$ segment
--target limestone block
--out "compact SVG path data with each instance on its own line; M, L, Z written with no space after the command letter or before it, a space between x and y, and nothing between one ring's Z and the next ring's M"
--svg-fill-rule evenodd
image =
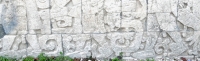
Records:
M163 1L159 0L148 0L148 13L152 13L161 12L166 12L170 13L171 12L176 16L177 16L178 2L178 0L161 0Z
M155 14L148 14L147 19L147 31L160 31L160 26L159 25Z
M186 36L183 38L185 38L184 42L185 41L189 42L185 44L188 44L185 46L193 46L188 49L187 50L189 51L187 51L189 55L197 55L200 53L197 51L200 51L199 48L200 45L198 39L199 41L199 37L200 33L199 31L195 31L191 32L186 32ZM182 34L183 34L183 33L182 32Z
M185 51L187 50L187 46L186 48L183 44L179 43L171 43L170 42L169 47L172 52L168 54L171 56L177 56L181 54Z
M143 33L142 32L140 33L136 33L132 32L130 33L111 33L107 34L107 38L110 40L110 44L112 49L115 53L115 56L118 56L120 52L127 53L126 56L130 56L131 54L129 53L135 52L140 49L138 48L141 46L142 36Z
M59 27L63 28L62 27L72 26L72 20L73 22L72 17L68 17L66 16L64 17L59 17L55 18L58 26Z
M106 58L111 56L114 52L113 53L112 48L110 44L110 40L108 40L106 34L92 34L92 39L93 37L92 42L92 46L91 47L92 51L92 55L93 57L102 58Z
M73 35L67 34L62 34L63 42L62 40L63 44L64 54L65 55L72 57L80 57L84 58L85 57L90 56L91 46L91 36L88 34L77 34Z
M200 28L200 27L197 26L200 22L198 18L192 13L189 13L191 12L187 9L182 9L184 10L180 10L178 20L181 24L184 24L182 26L190 27L195 30L199 30ZM194 21L196 23L191 23ZM189 17L188 18L188 16L189 16ZM184 29L183 28L183 30L184 30Z
M64 50L62 50L62 46L61 35L59 34L54 34L50 35L42 35L38 37L38 42L40 46L41 49L43 50L41 51L48 55L51 56L58 56L58 54Z
M81 18L82 17L81 12L82 14L81 9L81 4L77 4L79 5L75 5L69 8L69 10L67 14L69 16L77 18ZM62 12L61 11L61 13L62 13Z
M49 56L58 56L61 51L62 53L62 46L61 35L59 34L53 34L51 35L27 35L26 38L27 36L28 44L29 44L27 50L28 51L27 55L36 57L38 55L42 52Z
M70 0L55 0L52 2L56 4L55 5L61 8L63 7L68 3L69 3Z
M17 19L17 26L16 24L15 28L17 31L16 35L17 34L24 35L28 33L28 29L27 24L28 26L27 21L27 17L25 16L21 16L23 17L17 17L16 21Z
M26 0L27 12L28 22L29 20L28 24L29 23L28 27L30 28L28 29L42 29L40 28L42 24L40 20L39 15L38 13L36 4L34 0Z
M28 22L29 34L51 34L50 20L50 16L49 16L50 14L49 9L45 9L48 8L49 4L49 1L45 0L44 2L44 0L40 0L34 1L33 0L31 1L27 0L26 3L27 8L27 12ZM42 9L37 9L40 8Z
M1 56L5 56L19 58L27 56L26 55L26 51L27 45L26 44L25 35L7 35L5 36L1 39L2 47L1 46L2 49L0 53Z
M143 31L144 30L143 27L142 22L138 20L122 20L121 24L121 28L125 29L122 31L129 31L127 32L132 31Z
M103 6L104 0L82 0L82 10L83 12L81 13L91 15L98 14L102 9L103 11L103 8L104 4Z
M45 10L41 10L38 12L40 17L40 21L42 22L41 30L41 34L51 34L51 29L50 16L49 17L50 14L49 9L43 9Z
M78 4L76 1L76 4L73 4L74 1L66 0L61 2L68 2L66 3L62 3L66 5L67 6L64 6L60 7L62 6L57 6L57 2L58 3L60 2L50 1L53 3L51 4L52 8L50 10L51 17L52 29L52 33L82 33L82 30L81 17L82 19L81 14L81 4Z
M50 0L35 0L38 8L43 8L41 9L45 8L49 8L50 4L49 6Z
M50 9L51 14L50 12L51 16L51 18L54 18L62 16L66 16L67 15L72 17L81 18L81 4L71 6L67 7L59 7L54 4L50 5L53 7ZM70 5L72 2L67 3Z
M147 15L147 3L146 2L148 1L144 0L136 0L136 11L135 12L136 14L134 18L140 20L144 21Z
M28 42L27 53L28 51L27 55L30 56L36 57L42 52L42 48L41 50L38 40L37 35L32 35L28 34L27 36L26 34L27 44Z
M193 4L193 7L187 7L191 9L189 10L193 10L193 12L196 17L200 18L200 17L199 17L200 13L198 8L200 8L199 4L200 6L199 2L200 2L199 0L192 0Z
M176 19L172 14L168 13L156 13L156 17L159 25L160 26L160 30L161 29L164 31L176 31L177 30Z
M106 12L111 13L118 13L122 11L121 9L122 3L121 5L122 1L120 0L105 0L104 7L106 11Z
M36 4L37 3L33 0L26 0L25 3L26 1L27 10L28 24L29 32L30 34L34 34L41 33L42 23L42 21L40 19Z
M11 35L18 34L24 34L22 35L27 34L27 20L26 13L27 15L26 10L26 6L24 5L18 5L14 6L13 4L17 4L15 3L11 4L7 5L9 6L3 6L3 7L8 9L3 10L1 14L2 15L1 18L2 20L1 21L6 34L13 34ZM23 3L25 2L20 2Z
M62 17L58 17L54 19L51 20L52 24L52 33L82 33L82 28L81 19L72 17L64 16Z
M142 42L145 42L145 45L144 50L149 50L153 49L158 40L159 36L160 36L160 32L144 32L143 34L143 38Z
M121 26L121 18L120 13L108 13L106 14L108 15L104 16L105 26L107 32L116 31L118 31Z
M137 6L136 1L137 0L122 0L122 11L125 12L135 12L136 10L136 4Z
M82 25L83 27L83 32L86 33L102 33L106 32L104 25L103 15L83 15Z
M79 0L72 0L73 5L81 4L81 1Z
M21 17L26 17L27 12L26 11L26 6L24 5L20 6L17 6L16 9L16 16Z
M143 51L137 52L132 54L132 56L140 59L143 59L151 57L155 57L155 53L154 50L146 50L148 51Z
M2 20L2 24L6 34L16 34L17 33L17 29L16 31L15 28L17 25L16 16L13 14L15 14L15 10L13 5L11 4L6 5L8 6L4 6L4 10L6 7L7 9L2 11L2 16L3 14L2 18L1 22Z

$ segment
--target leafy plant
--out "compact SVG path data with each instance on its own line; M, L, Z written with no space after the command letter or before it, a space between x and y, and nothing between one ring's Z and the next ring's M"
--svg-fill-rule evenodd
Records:
M48 57L43 54L45 53L41 53L37 58L38 58L38 61L47 61L48 59Z
M68 56L66 56L65 55L64 60L73 61L75 61L73 59Z
M119 56L118 56L111 60L114 61L122 61L123 52L120 52Z
M146 61L156 61L153 59L147 58Z
M34 57L29 56L25 58L24 57L22 61L34 61Z
M0 56L0 61L16 61L16 59L12 58L11 58Z

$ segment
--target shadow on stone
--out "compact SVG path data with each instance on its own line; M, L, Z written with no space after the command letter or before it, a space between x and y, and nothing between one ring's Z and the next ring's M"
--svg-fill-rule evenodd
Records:
M3 38L5 34L5 33L4 29L1 23L0 26L0 38Z

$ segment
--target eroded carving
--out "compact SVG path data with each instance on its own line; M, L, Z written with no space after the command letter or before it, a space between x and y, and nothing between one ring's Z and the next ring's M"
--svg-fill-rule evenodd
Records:
M63 34L62 37L63 37L63 41L64 55L66 55L72 57L85 57L90 56L91 52L90 54L91 48L91 38L89 34L81 34L73 35Z

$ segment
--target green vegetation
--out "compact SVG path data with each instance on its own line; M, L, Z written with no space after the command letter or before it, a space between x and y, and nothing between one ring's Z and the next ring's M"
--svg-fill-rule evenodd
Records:
M23 61L34 61L34 57L28 56L25 58L23 58Z
M119 56L118 56L111 60L114 61L122 61L123 52L120 52Z
M152 58L153 59L148 58L147 57L146 61L156 61Z
M43 54L45 53L41 53L37 58L39 59L36 61L47 61L48 59L48 57Z
M18 59L8 57L0 56L0 61L80 61L80 59L78 58L71 58L68 56L63 56L65 55L61 52L60 51L60 55L55 57L53 56L50 57L46 55L43 53L42 53L35 58L31 56L28 56L24 58L21 59L23 60L16 60ZM120 52L119 56L118 56L114 58L109 60L110 61L122 61L123 54L124 53ZM86 58L83 59L87 61L88 60L95 61L96 59L97 58L93 58L91 55L90 57ZM139 60L142 61L156 61L152 58L148 58L145 60ZM105 59L104 61L106 61Z
M0 61L16 61L16 59L7 57L0 56Z

